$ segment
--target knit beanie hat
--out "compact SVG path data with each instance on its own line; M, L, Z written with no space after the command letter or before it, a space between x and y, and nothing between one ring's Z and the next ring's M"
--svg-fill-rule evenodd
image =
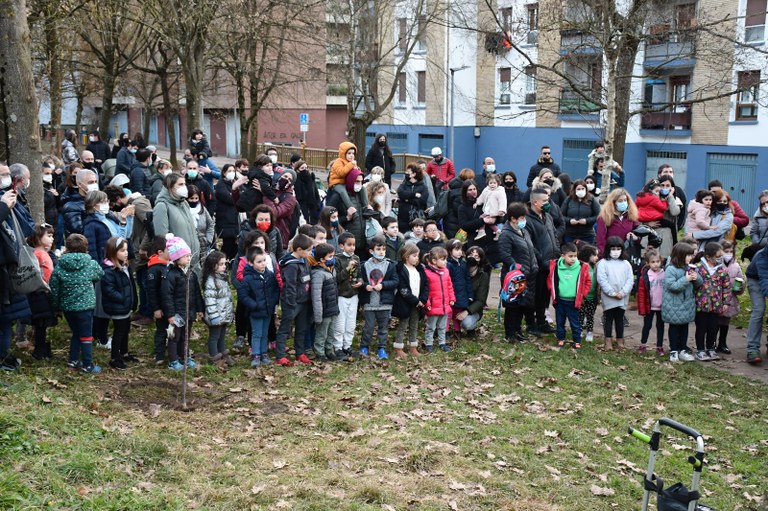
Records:
M169 255L169 259L173 262L187 255L191 255L191 249L183 239L175 236L170 232L166 237L166 247Z

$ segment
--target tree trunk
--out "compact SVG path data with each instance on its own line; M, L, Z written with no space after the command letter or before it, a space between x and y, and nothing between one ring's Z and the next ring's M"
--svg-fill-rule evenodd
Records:
M613 145L613 159L624 166L624 157L628 122L630 122L629 110L633 70L639 46L639 40L633 36L631 39L621 46L616 65L616 78L615 95L616 112L615 127Z
M251 164L256 157L258 152L258 139L259 125L258 118L254 116L250 124L250 132L248 148L248 159Z
M82 121L82 117L84 106L84 94L82 85L76 88L76 110L75 131L79 134L81 129Z
M176 169L178 164L176 153L176 138L175 125L173 117L175 110L172 106L170 98L170 88L168 82L168 76L166 72L162 71L158 75L160 83L163 105L163 115L169 138L168 142L170 153L170 162L173 169Z
M199 45L191 42L193 48L183 61L182 68L185 80L186 90L187 130L187 136L191 136L191 132L196 128L202 129L204 116L203 109L203 100L202 96L205 70L204 54L205 50L205 42Z
M357 158L358 162L362 162L364 160L366 135L367 130L371 123L362 118L352 115L348 121L348 128L349 132L347 138L357 146Z
M143 110L144 115L143 118L143 134L145 135L145 139L148 145L150 143L149 140L150 127L153 110L150 106L146 106Z
M62 131L61 127L62 107L62 91L63 75L62 64L59 46L59 36L55 17L49 14L45 19L45 28L46 50L49 63L49 86L50 108L51 144L53 153L60 155L61 151Z
M240 154L241 158L245 158L252 162L253 160L250 153L250 125L253 123L248 120L249 116L246 112L245 89L244 81L241 75L235 78L236 85L237 105L240 128Z
M102 103L100 115L100 124L99 128L102 140L109 140L109 130L112 113L113 100L116 78L106 71L102 78ZM116 129L115 138L119 137L118 129Z
M5 115L3 119L6 128L7 158L9 164L22 163L29 168L31 175L31 184L27 191L28 204L35 222L42 222L44 218L41 169L42 159L39 132L37 99L32 67L31 48L31 39L27 18L27 8L25 0L0 0L0 46L0 100L3 104Z

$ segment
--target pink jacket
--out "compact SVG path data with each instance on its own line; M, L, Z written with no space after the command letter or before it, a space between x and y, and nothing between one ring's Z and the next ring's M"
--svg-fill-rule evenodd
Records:
M746 289L746 280L738 261L734 259L729 264L725 266L730 278L731 288L730 292L727 292L725 298L726 304L726 308L721 315L728 318L734 317L740 313L740 306L738 298ZM733 284L736 278L742 278L742 289L738 293L733 291Z
M429 296L426 305L426 315L431 316L436 316L450 314L452 309L451 304L456 302L456 298L448 267L440 269L427 265L425 271L429 286Z
M685 233L688 234L706 229L710 226L711 220L711 209L702 204L694 200L690 200L688 205L687 212L687 217Z

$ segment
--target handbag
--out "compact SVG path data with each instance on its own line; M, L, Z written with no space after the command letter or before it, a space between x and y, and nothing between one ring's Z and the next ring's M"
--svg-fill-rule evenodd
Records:
M40 267L39 262L34 254L34 249L27 244L18 222L15 212L12 212L15 235L19 246L18 259L18 265L16 271L10 273L11 286L15 294L21 294L25 295L39 291L48 291L49 287L44 281Z

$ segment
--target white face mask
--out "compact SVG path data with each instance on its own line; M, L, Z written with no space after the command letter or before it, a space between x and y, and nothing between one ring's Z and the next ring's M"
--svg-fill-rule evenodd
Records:
M48 183L52 183L53 179L53 177L51 174L47 174L42 176L43 182Z
M12 183L12 179L9 177L3 177L0 181L0 188L4 189L10 187Z
M378 204L383 205L385 201L385 199L383 195L377 195L375 198L375 200Z
M275 154L269 156L270 160L273 163L271 164L276 164L278 160L277 155L273 155Z
M587 190L591 192L592 191L595 189L595 185L591 183L587 183L586 186Z
M370 181L374 183L377 183L381 181L382 180L382 176L378 174L373 175L373 173L370 178Z
M486 171L489 173L494 173L496 169L495 164L487 164L486 167Z
M586 190L576 190L575 195L579 198L584 198L586 195Z
M230 181L234 181L236 174L234 171L230 171L225 174L225 178Z
M188 194L188 192L186 186L181 186L175 190L175 192L179 197L183 198L187 198Z
M724 252L723 257L724 262L729 263L733 258L733 254L731 253L725 253Z
M761 210L767 214L768 214L768 205L764 205Z
M199 203L195 206L190 208L191 212L196 214L200 212L200 209L201 207Z
M99 191L99 187L97 183L90 183L92 184L88 184L86 190L88 192Z
M610 252L610 257L613 259L617 259L621 256L622 252L620 249L612 249Z
M355 184L353 188L355 192L358 192L362 190L362 184Z
M96 141L96 137L92 136L90 136L89 139L90 142L94 142Z
M162 171L162 175L165 176L169 175L173 172L172 171L171 169L166 169Z
M100 213L105 214L106 214L109 212L110 208L109 209L109 204L99 204L98 208Z

